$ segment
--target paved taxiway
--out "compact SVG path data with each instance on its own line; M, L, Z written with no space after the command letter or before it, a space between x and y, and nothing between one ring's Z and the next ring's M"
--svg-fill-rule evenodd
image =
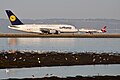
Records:
M28 37L38 38L36 37L45 38L120 38L120 34L29 34L31 33L26 34L22 34L10 33L11 34L7 33L2 34L4 33L0 34L0 37L3 38L17 38L18 36L18 38L22 37L20 38L24 37L28 38L26 37L30 38Z

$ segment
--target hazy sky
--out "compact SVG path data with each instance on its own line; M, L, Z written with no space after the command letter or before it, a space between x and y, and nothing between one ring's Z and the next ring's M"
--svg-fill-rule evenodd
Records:
M120 0L0 0L0 18L7 18L4 10L7 9L11 9L19 18L24 19L46 19L57 18L74 19L86 19L93 18L91 19L100 18L105 19L103 18L112 19L119 19L120 21Z

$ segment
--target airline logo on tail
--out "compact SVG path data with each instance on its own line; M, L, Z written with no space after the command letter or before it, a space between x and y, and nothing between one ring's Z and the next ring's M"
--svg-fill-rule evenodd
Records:
M13 13L9 10L5 10L10 21L12 25L22 25L23 24Z
M14 22L16 19L17 18L13 15L10 16L10 21Z
M105 31L106 33L106 26L103 26L105 27L100 30L104 33Z

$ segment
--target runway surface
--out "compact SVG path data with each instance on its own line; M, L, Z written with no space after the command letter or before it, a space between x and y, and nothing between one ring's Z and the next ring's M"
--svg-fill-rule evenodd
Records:
M27 33L29 34L25 33L27 34L23 34L9 33L11 34L7 33L2 34L4 33L0 34L0 38L18 38L16 37L20 38L24 37L28 38L26 37L30 38L28 37L39 38L37 37L44 38L120 38L120 34L41 34Z

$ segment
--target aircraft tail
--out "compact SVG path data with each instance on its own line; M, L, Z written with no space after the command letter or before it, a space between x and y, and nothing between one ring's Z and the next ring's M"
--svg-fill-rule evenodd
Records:
M11 10L5 10L10 21L12 25L23 25L23 23L15 16Z
M107 26L105 26L100 30L104 33L105 32L107 32L106 29Z

